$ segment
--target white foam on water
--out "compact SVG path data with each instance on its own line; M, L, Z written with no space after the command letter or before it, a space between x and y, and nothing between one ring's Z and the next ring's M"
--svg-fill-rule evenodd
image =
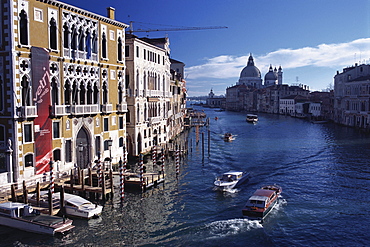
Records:
M235 218L237 219L222 220L213 222L206 225L206 229L208 229L210 234L209 238L216 238L229 236L238 234L255 229L263 228L262 224L257 220L250 220L242 218Z

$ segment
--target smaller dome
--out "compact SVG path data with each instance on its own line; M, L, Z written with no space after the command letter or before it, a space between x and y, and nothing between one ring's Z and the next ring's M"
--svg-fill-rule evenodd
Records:
M278 78L278 76L275 70L274 72L271 65L270 66L269 71L265 76L265 81L272 80L277 80Z

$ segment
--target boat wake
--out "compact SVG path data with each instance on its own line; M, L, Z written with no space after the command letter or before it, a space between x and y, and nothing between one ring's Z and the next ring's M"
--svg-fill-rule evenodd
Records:
M234 194L238 192L240 190L236 188L230 189L226 189L221 191L218 187L213 187L213 190L216 191L221 192L219 193L224 193L228 194L226 193Z
M207 239L229 236L238 234L255 229L263 228L262 224L257 220L251 220L240 218L235 218L237 219L222 220L213 222L206 225L206 229L208 230L210 235Z

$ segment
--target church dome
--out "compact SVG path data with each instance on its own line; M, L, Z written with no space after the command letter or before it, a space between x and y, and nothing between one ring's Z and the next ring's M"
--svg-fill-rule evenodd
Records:
M251 77L256 77L261 78L261 74L259 69L254 65L254 61L252 55L250 55L248 61L247 66L241 71L240 78Z
M274 72L271 66L270 64L269 72L267 73L266 73L265 77L265 81L270 80L274 80L274 81L278 79L278 76L275 70Z

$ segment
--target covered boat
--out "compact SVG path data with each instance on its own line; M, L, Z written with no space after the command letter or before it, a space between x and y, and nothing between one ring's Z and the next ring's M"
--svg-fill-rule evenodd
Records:
M254 114L247 114L246 119L246 121L252 123L256 123L258 120L258 116Z
M0 204L0 225L11 227L30 232L38 233L43 234L54 235L58 233L64 234L74 228L72 224L73 220L55 216L41 214L31 206L23 203L15 202L5 202Z
M268 215L278 202L278 197L282 191L281 187L274 185L270 185L264 186L260 189L257 189L254 193L248 200L245 206L242 210L243 215L251 219L257 219L262 220Z
M216 178L214 184L218 190L225 191L232 189L233 189L242 183L248 180L248 176L249 174L245 172L235 171L229 171Z
M77 195L66 193L64 193L65 214L69 216L84 218L88 219L97 217L101 214L103 207L100 205L95 204ZM48 193L42 190L40 197L39 205L44 207L48 207ZM53 200L55 204L60 205L60 192L58 192L53 194ZM36 194L34 194L29 196L29 202L34 205L37 205Z

